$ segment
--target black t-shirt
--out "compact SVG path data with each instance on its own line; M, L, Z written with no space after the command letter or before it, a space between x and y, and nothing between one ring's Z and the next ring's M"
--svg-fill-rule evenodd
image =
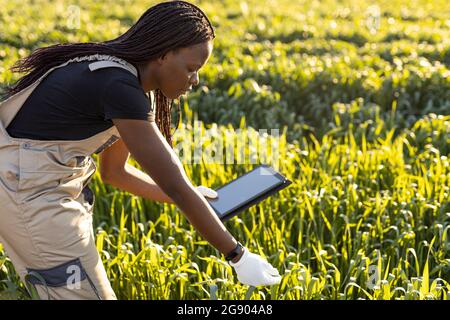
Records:
M7 128L8 133L11 137L38 140L79 140L88 138L113 126L112 119L140 119L154 122L154 113L147 96L140 85L137 77L123 68L111 67L91 71L88 66L92 61L87 62L73 63L55 70L46 77L31 94Z

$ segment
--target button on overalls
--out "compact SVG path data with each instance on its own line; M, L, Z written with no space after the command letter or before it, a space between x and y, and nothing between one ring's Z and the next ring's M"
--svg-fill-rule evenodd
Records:
M22 280L27 284L27 288L34 288L42 299L116 299L95 244L92 222L94 195L87 185L97 169L91 154L99 153L117 140L120 136L115 126L86 139L75 141L44 141L9 137L6 129L26 100L42 80L52 71L73 62L94 61L89 65L90 71L107 67L118 67L126 69L137 76L136 68L125 61L112 56L94 55L85 57L79 57L52 68L33 84L4 101L0 105L0 240Z

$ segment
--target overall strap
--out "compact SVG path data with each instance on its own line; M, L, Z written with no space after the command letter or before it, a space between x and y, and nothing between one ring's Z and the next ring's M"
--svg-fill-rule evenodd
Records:
M134 76L138 77L138 72L136 68L131 64L124 60L113 56L103 55L92 55L94 56L83 57L80 59L90 60L93 58L98 61L89 64L89 68L92 72L98 69L110 67L117 67L122 68L131 72Z

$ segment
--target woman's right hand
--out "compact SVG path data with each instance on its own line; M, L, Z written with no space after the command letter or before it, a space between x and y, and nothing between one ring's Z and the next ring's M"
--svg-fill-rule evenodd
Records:
M240 259L235 263L230 261L229 263L235 270L239 281L245 285L254 286L259 286L274 285L280 283L281 277L277 269L276 270L273 266L260 256L253 253L249 252L247 248L244 248L244 251Z

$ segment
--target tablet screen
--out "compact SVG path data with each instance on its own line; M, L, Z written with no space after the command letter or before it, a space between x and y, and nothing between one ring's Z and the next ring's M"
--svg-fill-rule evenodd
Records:
M208 199L208 201L221 218L235 209L252 200L271 189L283 183L284 179L276 172L269 167L259 167L236 179L222 187L216 190L218 194L218 199Z

